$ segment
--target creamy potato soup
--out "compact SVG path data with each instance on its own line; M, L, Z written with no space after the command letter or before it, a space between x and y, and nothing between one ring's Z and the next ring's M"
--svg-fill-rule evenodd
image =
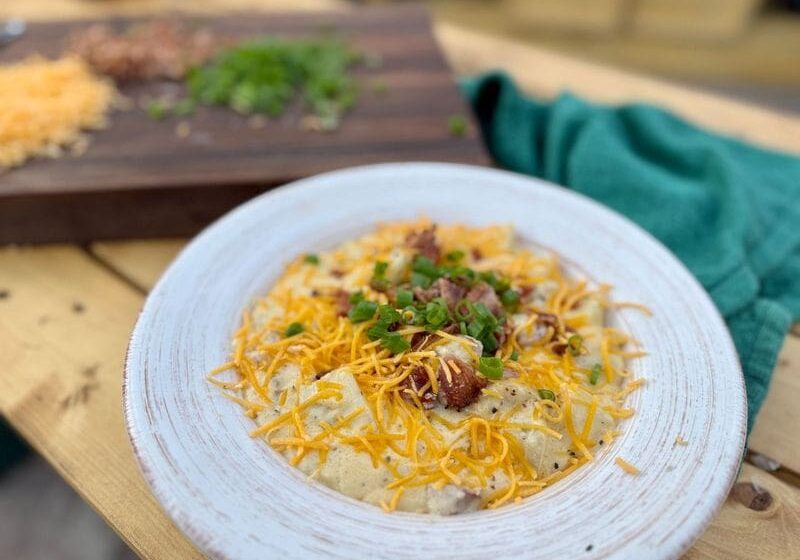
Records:
M626 361L642 355L628 335L606 325L606 312L613 307L607 287L569 278L562 271L557 256L534 251L518 242L511 228L434 224L424 220L380 225L375 231L323 253L301 255L288 265L281 277L247 312L233 341L232 359L208 376L258 424L252 432L312 479L346 495L391 511L449 514L501 506L532 495L582 466L615 438L617 420L634 414L624 403L627 395L644 381L628 380ZM636 469L619 458L618 464L633 474Z

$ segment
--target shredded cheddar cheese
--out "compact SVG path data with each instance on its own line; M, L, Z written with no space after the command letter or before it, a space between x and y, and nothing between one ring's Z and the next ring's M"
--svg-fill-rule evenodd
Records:
M618 456L615 460L615 463L627 473L631 475L637 475L641 472L637 468Z
M493 355L503 363L503 378L489 380L478 388L475 404L455 409L431 400L478 368L484 355L475 340L458 333L411 324L413 309L391 333L407 343L391 351L381 339L369 339L379 320L377 315L357 323L341 313L341 292L380 305L391 303L390 295L371 284L376 262L389 263L382 270L391 272L407 256L403 249L409 234L429 225L424 221L383 224L376 232L309 259L301 256L291 262L272 288L247 311L233 341L230 361L209 373L209 379L257 420L251 436L261 437L311 477L332 485L328 462L340 459L345 450L363 458L366 467L387 475L381 486L369 494L369 500L387 511L414 507L425 487L444 493L448 486L478 497L480 507L495 508L535 494L591 460L596 445L609 445L615 436L615 420L628 418L635 412L624 404L628 394L643 384L643 379L628 380L624 362L646 354L627 349L630 337L602 323L602 311L612 307L608 286L573 281L563 274L557 258L513 247L508 227L469 228L457 225L438 228L437 235L443 254L457 250L471 270L503 274L512 287L530 287L531 295L506 316L508 334ZM303 331L285 335L288 325L302 323ZM626 470L635 469L617 457L617 463ZM238 376L238 382L227 381L230 371ZM566 339L580 332L578 344ZM555 318L543 326L542 317ZM597 367L603 375L591 378Z
M106 116L116 96L115 88L109 81L93 75L87 65L75 56L52 61L35 57L15 64L0 66L0 164L0 168L18 166L33 156L46 156L55 157L61 154L64 148L69 148L78 153L86 147L87 139L80 133L85 130L102 128L106 122Z

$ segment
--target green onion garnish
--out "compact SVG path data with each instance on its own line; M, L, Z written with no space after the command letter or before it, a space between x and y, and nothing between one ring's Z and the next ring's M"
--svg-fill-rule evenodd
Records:
M304 258L304 262L310 264L314 265L318 265L320 262L318 255L314 254L307 254Z
M578 334L574 334L568 338L567 343L567 348L570 353L574 356L580 355L581 350L583 341L583 337Z
M431 260L423 255L417 255L414 259L412 266L413 271L435 279L442 275L439 270Z
M388 263L383 261L377 261L374 265L374 269L373 274L377 277L383 277L388 269Z
M153 100L148 103L146 107L146 111L149 118L153 120L159 121L164 119L167 115L168 107L162 102L157 100Z
M437 298L426 305L425 311L426 329L433 331L437 330L445 324L450 318L449 312L446 303L441 298Z
M360 291L354 292L349 296L348 300L351 305L355 305L364 300L364 296L362 291L358 290Z
M505 307L514 310L519 304L520 299L520 295L517 291L510 289L506 289L500 296L501 301Z
M555 402L556 397L554 392L547 389L540 389L539 388L538 393L541 399L554 401Z
M503 365L501 359L496 357L481 357L479 360L479 371L486 377L490 379L501 379L503 375Z
M397 308L405 308L413 304L414 295L411 291L403 289L397 289L395 297L396 301Z
M412 272L411 279L411 283L412 287L420 287L424 289L428 288L432 282L431 278L423 274L416 272Z
M410 348L410 345L400 334L392 332L385 335L380 338L382 347L388 349L393 354L397 354Z
M602 365L598 363L593 365L591 372L589 376L589 381L591 385L596 385L602 372Z
M189 98L185 98L178 101L175 105L173 109L173 113L175 116L182 117L188 116L194 113L196 107L196 103L193 99Z
M453 262L457 262L461 260L465 255L464 251L458 250L454 250L449 252L445 256L446 260Z
M512 360L517 361L519 358L519 352L515 350L511 353L510 358Z
M304 331L304 327L301 323L297 322L292 322L286 329L284 334L286 338L294 336L303 332Z
M456 318L460 321L464 321L468 320L472 317L473 313L472 308L472 303L466 299L461 299L454 307L454 314Z
M350 309L348 316L353 323L359 323L371 319L374 315L377 309L378 305L377 303L362 299L362 300L355 304L355 306Z
M448 120L448 129L451 135L456 136L462 136L466 133L467 129L467 121L465 117L461 115L452 115Z

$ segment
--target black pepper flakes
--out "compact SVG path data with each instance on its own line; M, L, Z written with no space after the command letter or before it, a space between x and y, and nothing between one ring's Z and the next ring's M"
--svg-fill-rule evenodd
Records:
M554 469L559 469L559 465L556 461L554 464Z
M497 407L493 407L491 410L491 411L493 414L497 412Z
M10 295L10 291L6 289L0 289L0 300L5 299L7 299Z
M593 546L594 545L590 544L585 548L586 552L590 552L593 548Z
M72 311L77 314L81 314L85 311L85 307L83 303L77 301L72 304Z

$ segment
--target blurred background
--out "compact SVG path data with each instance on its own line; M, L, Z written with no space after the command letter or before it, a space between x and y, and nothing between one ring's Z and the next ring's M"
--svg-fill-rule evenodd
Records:
M428 6L435 21L449 23L518 42L704 89L782 111L800 113L800 0L431 0L422 3ZM0 559L112 559L136 557L102 520L69 488L45 461L17 445L8 444L0 451L4 467L0 473ZM269 3L244 0L171 1L143 0L30 0L24 2L1 0L0 19L15 17L40 19L47 13L69 18L79 13L83 3L111 15L145 14L168 10L245 9ZM390 0L364 0L357 2L330 2L331 7L350 3L364 5L392 4ZM307 3L299 0L296 7L302 8Z

